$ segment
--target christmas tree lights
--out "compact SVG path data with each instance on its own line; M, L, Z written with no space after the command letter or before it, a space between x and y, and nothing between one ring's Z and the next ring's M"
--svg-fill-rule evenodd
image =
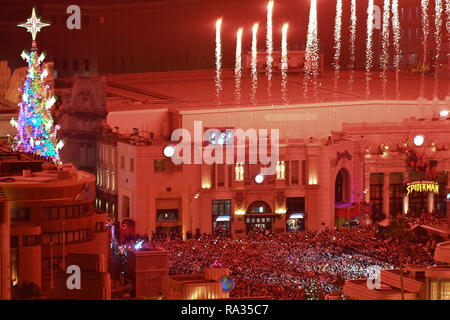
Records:
M27 28L28 32L32 33L32 48L30 52L22 52L21 56L28 64L28 71L21 92L21 100L18 105L20 109L18 119L11 119L11 125L16 128L16 135L12 140L12 149L16 151L34 154L46 158L55 162L59 162L59 151L63 146L63 142L57 139L57 133L59 126L54 124L52 113L52 109L56 101L55 97L51 93L50 87L45 83L45 79L48 75L48 71L42 68L42 63L45 57L43 53L39 55L36 45L36 34L41 28L50 25L40 21L36 16L34 8L31 17L25 23L18 26Z

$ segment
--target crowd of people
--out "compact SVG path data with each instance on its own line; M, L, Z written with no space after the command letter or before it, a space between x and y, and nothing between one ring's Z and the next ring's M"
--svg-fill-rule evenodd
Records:
M154 236L148 245L165 247L169 252L170 274L202 274L204 269L219 264L230 269L230 274L236 285L230 296L239 297L254 297L258 296L276 299L303 299L312 283L325 293L341 291L345 280L366 277L370 266L378 266L382 268L393 268L398 266L399 248L393 240L385 239L376 226L359 226L350 230L330 230L318 232L307 232L252 236L242 239L234 239L227 237L215 237L203 235L184 241L176 236ZM417 241L411 241L404 249L404 265L426 266L433 264L432 249Z

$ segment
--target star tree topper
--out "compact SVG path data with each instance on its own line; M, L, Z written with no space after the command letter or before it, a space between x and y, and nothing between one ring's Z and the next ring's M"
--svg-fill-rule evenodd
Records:
M45 23L40 20L41 19L37 17L35 13L35 8L33 8L32 11L32 17L28 18L26 23L23 23L18 25L19 27L23 27L27 29L27 32L30 32L32 35L32 40L35 41L37 33L40 32L40 28L46 27L50 25L49 23Z

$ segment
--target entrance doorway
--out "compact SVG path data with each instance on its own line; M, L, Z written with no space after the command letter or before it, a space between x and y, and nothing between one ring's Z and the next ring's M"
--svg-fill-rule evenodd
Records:
M290 198L286 198L286 207L287 211L286 216L287 220L286 221L286 228L287 232L300 232L305 230L305 197L292 197Z
M273 215L270 206L266 202L262 201L256 201L251 204L248 208L245 217L247 235L251 231L255 231L264 233L268 232L272 233L272 228L274 221L275 215Z
M351 183L350 174L346 168L341 168L336 176L335 185L335 226L340 229L342 226L347 225L353 220L356 219L358 212L357 207L351 205Z

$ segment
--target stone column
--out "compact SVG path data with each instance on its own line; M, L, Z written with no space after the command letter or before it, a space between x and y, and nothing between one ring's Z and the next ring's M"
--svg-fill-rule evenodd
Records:
M428 211L429 213L433 212L434 208L434 194L433 192L429 192L428 195Z
M364 192L365 190L364 197L364 201L368 203L370 202L370 180L371 172L364 172Z
M383 212L388 218L390 215L390 193L389 184L390 186L389 172L384 172L383 194Z
M409 196L408 196L405 194L403 198L403 213L406 214L408 213L409 207ZM403 182L405 185L408 181L408 177L407 173L403 173Z

